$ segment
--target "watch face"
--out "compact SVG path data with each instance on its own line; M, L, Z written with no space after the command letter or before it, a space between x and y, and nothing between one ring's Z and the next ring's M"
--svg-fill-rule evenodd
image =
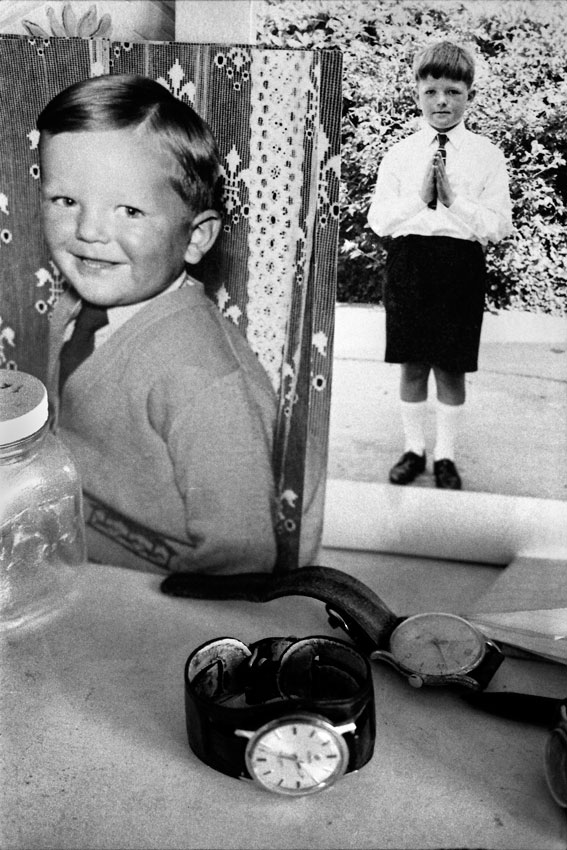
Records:
M476 628L459 616L442 613L427 613L412 616L402 622L393 632L390 641L390 651L400 666L411 673L435 676L465 674L477 666L485 653L485 638Z
M349 757L348 748L342 736L324 719L308 715L298 715L272 721L259 729L248 743L245 756L249 774L270 791L291 795L303 795L320 791L334 783L346 770Z

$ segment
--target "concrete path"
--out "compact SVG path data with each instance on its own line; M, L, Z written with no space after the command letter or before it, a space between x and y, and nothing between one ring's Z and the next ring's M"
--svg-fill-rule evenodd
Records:
M458 464L466 491L559 500L567 500L567 322L561 319L523 314L503 314L485 317L478 372L467 376L467 401L458 456ZM332 395L328 479L386 483L389 468L404 450L398 406L399 366L383 363L384 338L383 311L376 307L338 304L337 308L334 369ZM430 407L427 426L427 446L431 457L435 436L434 383L430 384ZM427 471L412 486L423 488L435 487L430 462Z

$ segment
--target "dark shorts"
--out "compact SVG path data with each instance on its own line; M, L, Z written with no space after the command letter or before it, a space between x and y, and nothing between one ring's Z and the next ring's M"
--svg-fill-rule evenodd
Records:
M446 237L409 235L393 239L388 251L384 289L384 304L386 312L386 362L399 363L426 363L451 372L475 372L478 367L478 355L485 300L486 275L484 254L480 243Z

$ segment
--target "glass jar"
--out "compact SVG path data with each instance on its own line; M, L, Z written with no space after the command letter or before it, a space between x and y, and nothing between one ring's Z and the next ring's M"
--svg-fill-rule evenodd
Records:
M49 430L47 392L43 383L31 375L18 371L0 370L0 629L4 630L40 621L56 612L71 590L76 567L86 562L86 551L81 488L78 472L66 448Z

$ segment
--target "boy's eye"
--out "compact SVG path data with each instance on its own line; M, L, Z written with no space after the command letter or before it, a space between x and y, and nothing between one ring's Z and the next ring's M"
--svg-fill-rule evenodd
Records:
M54 204L58 206L67 207L71 207L75 205L75 201L72 198L64 196L56 196L51 199Z
M135 219L143 216L142 211L137 208L129 206L124 206L122 208L127 218L131 219Z

